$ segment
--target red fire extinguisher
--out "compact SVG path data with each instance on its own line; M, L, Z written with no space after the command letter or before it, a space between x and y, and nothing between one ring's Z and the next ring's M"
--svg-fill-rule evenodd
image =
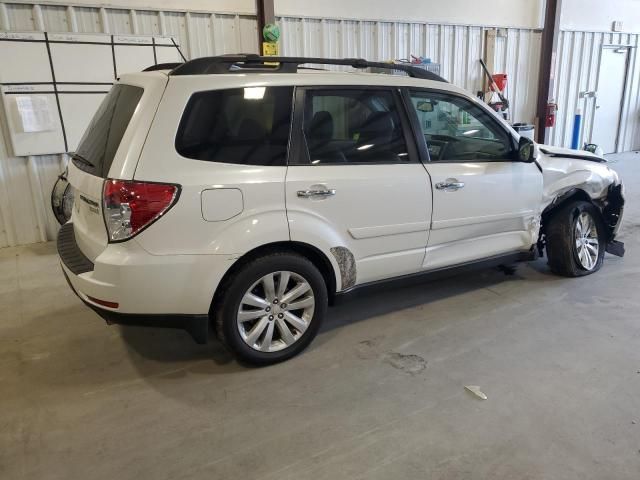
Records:
M556 122L557 104L553 103L548 103L546 107L545 123L545 127L554 127Z

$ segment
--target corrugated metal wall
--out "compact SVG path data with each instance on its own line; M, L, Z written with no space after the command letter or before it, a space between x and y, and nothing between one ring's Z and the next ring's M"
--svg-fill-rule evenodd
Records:
M282 33L281 51L286 55L325 57L359 57L371 60L386 60L394 58L409 58L410 54L425 56L442 65L441 75L451 82L474 93L482 88L482 74L478 60L482 58L485 45L485 28L480 26L402 23L302 18L281 18L280 22ZM523 29L499 29L506 34L498 38L495 59L496 71L507 73L511 79L508 94L512 104L511 115L514 120L532 122L535 116L535 94L537 87L540 41L540 32Z
M589 140L595 111L595 98L578 98L581 91L596 91L599 72L600 53L603 45L612 45L631 46L630 52L627 83L622 115L621 134L618 151L640 150L640 62L638 58L638 48L640 41L640 35L614 33L566 31L561 33L559 41L558 54L555 67L556 77L554 96L559 109L555 128L551 129L551 143L555 145L569 147L572 139L574 116L577 108L581 108L584 115L581 144Z
M282 30L281 54L332 57L362 57L374 60L408 57L410 53L426 56L441 64L444 77L472 92L481 88L482 79L478 61L485 47L484 26L471 26L285 17L279 19ZM33 30L58 32L173 35L179 40L187 58L231 52L256 52L257 21L253 16L200 12L133 10L77 6L0 3L0 30L26 31ZM63 156L46 156L26 158L9 158L0 138L0 246L32 243L54 238L57 226L48 207L51 187L66 160ZM532 122L534 116L540 43L540 32L526 29L501 29L502 35L497 39L495 69L510 75L509 97L512 104L512 118L516 121Z

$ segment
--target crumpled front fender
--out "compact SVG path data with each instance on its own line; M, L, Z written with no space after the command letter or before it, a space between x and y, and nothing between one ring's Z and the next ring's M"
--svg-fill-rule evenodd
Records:
M604 163L598 163L587 160L572 158L566 158L541 154L537 162L542 167L543 179L543 195L542 204L543 210L555 203L567 193L576 190L580 190L587 194L592 200L603 200L607 197L610 187L621 184L618 174Z

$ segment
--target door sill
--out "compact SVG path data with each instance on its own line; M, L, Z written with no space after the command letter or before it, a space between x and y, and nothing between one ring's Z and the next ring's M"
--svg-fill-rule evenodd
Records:
M521 251L504 254L464 263L406 275L356 285L350 288L336 293L334 304L340 303L349 298L372 293L376 291L410 286L421 283L454 276L466 272L533 260L536 258L534 248L530 251Z

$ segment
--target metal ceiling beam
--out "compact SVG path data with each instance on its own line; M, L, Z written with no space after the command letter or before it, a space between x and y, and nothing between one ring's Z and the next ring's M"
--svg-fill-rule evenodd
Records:
M542 33L542 38L538 89L537 112L536 139L539 143L546 143L548 136L547 128L545 126L545 122L547 106L553 99L552 97L555 85L555 63L557 55L557 49L560 30L560 18L563 0L547 0L545 18L544 29Z
M256 6L258 29L257 33L258 35L258 51L261 56L263 54L262 47L263 41L263 29L266 24L275 23L274 0L256 0Z

